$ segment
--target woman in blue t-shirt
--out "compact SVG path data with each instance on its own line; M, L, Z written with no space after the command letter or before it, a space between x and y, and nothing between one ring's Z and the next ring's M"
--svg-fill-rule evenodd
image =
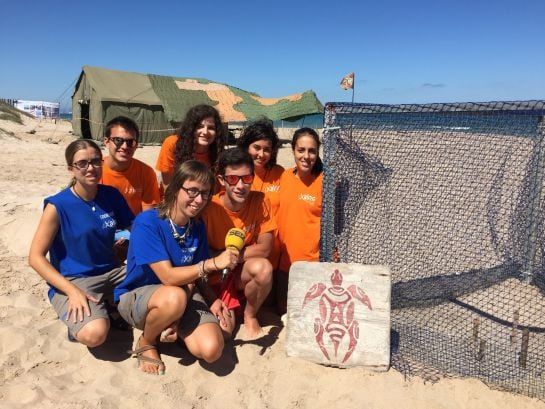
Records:
M115 286L124 279L126 268L121 266L114 255L114 237L116 229L124 229L130 227L134 216L121 194L113 187L98 184L102 174L102 156L99 147L91 140L79 139L70 143L64 152L69 171L73 177L69 186L58 193L45 199L43 213L30 248L29 265L50 285L49 298L60 319L68 326L69 339L76 340L89 347L96 347L105 341L110 325L104 298L112 293ZM45 257L49 251L49 260Z
M159 340L169 342L181 338L191 354L208 362L213 362L221 356L224 344L223 336L218 320L227 320L230 312L221 300L217 299L208 307L196 285L204 286L209 272L237 266L238 250L228 249L213 258L209 256L206 229L199 216L209 200L214 187L214 176L206 165L192 159L178 166L158 208L142 212L136 217L131 233L127 263L127 276L115 289L114 296L119 312L128 323L143 331L132 353L137 359L141 370L152 374L164 373L165 365L161 360L156 346Z

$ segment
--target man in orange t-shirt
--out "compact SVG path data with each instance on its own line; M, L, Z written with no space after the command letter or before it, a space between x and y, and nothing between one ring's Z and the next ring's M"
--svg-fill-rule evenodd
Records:
M149 166L133 157L138 144L139 131L137 126L130 118L119 116L108 122L105 132L104 142L109 154L104 159L102 179L100 183L112 186L118 189L135 215L156 205L160 200L157 178L154 170Z
M256 316L258 311L271 289L272 283L272 266L268 259L272 247L273 235L276 229L276 222L271 213L270 202L262 192L251 191L251 186L254 176L253 160L248 153L236 147L221 153L218 163L218 181L223 188L212 200L202 215L207 227L207 236L211 254L219 253L225 249L225 237L230 228L236 227L245 231L245 245L239 254L239 267L229 275L224 283L219 282L219 272L209 276L209 283L215 292L206 291L205 297L211 302L220 297L230 312L240 306L237 291L243 291L246 302L243 314L247 338L255 338L263 332ZM227 327L222 329L231 335L235 325L234 311L227 318Z

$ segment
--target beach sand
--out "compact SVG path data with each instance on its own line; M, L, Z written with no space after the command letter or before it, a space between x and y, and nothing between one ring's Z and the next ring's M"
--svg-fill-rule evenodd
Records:
M545 408L544 402L522 396L495 390L475 379L443 379L435 383L425 383L419 378L407 379L393 368L384 373L374 373L360 368L340 369L325 367L295 358L287 358L284 349L286 332L278 318L266 313L266 336L259 340L247 342L239 332L234 341L228 343L220 361L212 365L197 361L177 344L163 344L160 349L167 368L165 376L148 375L136 370L136 362L126 352L138 337L139 331L124 332L113 329L105 346L92 350L67 340L65 326L59 322L47 299L45 282L27 265L28 249L40 216L44 197L56 192L68 182L69 178L64 161L64 149L73 136L69 122L36 121L27 119L22 126L0 121L0 128L12 133L0 132L0 320L0 406L7 408L114 408L121 407L148 408L188 407L193 408L332 408ZM137 150L136 157L153 166L160 147L146 147ZM292 163L290 148L281 148L279 162L287 167Z

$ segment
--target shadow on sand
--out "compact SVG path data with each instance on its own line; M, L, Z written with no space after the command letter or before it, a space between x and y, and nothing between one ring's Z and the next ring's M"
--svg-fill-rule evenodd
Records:
M132 350L134 339L132 330L124 331L126 330L120 330L112 327L109 332L107 339L103 344L95 348L88 348L89 352L97 359L106 361L119 362L126 360L129 356L127 351Z
M206 370L212 372L218 376L225 376L231 373L239 361L235 348L245 345L255 345L261 347L258 355L264 355L276 342L283 327L282 321L279 316L270 310L265 309L258 315L263 328L270 327L264 335L255 339L244 339L244 337L237 338L242 328L238 325L234 334L234 338L226 341L222 356L215 363L207 363L206 361L196 359L187 349L185 345L181 340L171 343L161 343L158 345L161 355L165 355L177 358L180 365L187 366L193 365L196 361ZM114 362L122 362L130 357L127 351L131 350L135 341L132 330L127 331L111 328L106 341L103 345L95 348L89 348L89 351L96 359Z

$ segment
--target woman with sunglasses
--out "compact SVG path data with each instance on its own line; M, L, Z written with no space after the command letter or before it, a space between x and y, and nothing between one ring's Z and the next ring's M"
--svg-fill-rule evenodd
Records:
M202 104L193 107L187 112L183 121L177 134L168 136L163 142L156 164L156 169L161 172L163 185L167 186L171 180L176 166L181 164L188 160L194 159L205 164L214 171L216 166L218 155L224 148L226 137L225 131L218 111L213 106Z
M281 244L281 252L278 272L276 276L276 285L277 303L280 314L286 313L288 275L291 264L296 261L319 261L320 228L322 200L323 166L319 153L321 143L317 132L310 128L301 128L294 132L291 144L295 163L295 167L284 172L281 179L280 202L277 215L278 231Z
M49 298L60 319L68 326L68 335L70 340L75 340L89 347L96 347L105 341L110 324L104 299L111 295L115 286L125 277L125 266L120 266L114 255L114 235L117 228L124 229L130 226L134 217L124 198L115 188L99 184L102 172L102 158L101 151L95 143L89 140L80 139L69 144L65 151L65 156L69 171L73 177L69 186L60 192L45 199L43 213L31 245L29 255L29 265L50 285ZM45 257L49 251L49 260Z
M252 158L254 165L254 178L251 188L254 191L258 191L263 192L270 202L272 214L275 218L279 204L280 181L284 168L276 163L278 151L280 144L279 138L274 129L272 122L265 117L254 122L244 129L237 143L240 148L248 152ZM279 241L275 231L273 245L270 256L268 258L274 268L277 269L280 249Z
M222 354L224 342L218 319L224 320L225 305L219 299L208 307L195 284L204 285L209 272L219 269L235 267L238 257L238 251L228 249L214 257L209 256L205 225L199 218L201 212L207 205L214 187L214 176L206 165L192 159L179 166L165 192L164 198L157 208L140 213L135 220L131 235L127 263L127 277L115 290L114 296L120 314L129 324L143 331L132 353L137 358L141 371L158 375L165 371L165 366L159 355L157 345L159 341L171 342L179 338L183 340L189 352L198 358L210 362L217 360Z

